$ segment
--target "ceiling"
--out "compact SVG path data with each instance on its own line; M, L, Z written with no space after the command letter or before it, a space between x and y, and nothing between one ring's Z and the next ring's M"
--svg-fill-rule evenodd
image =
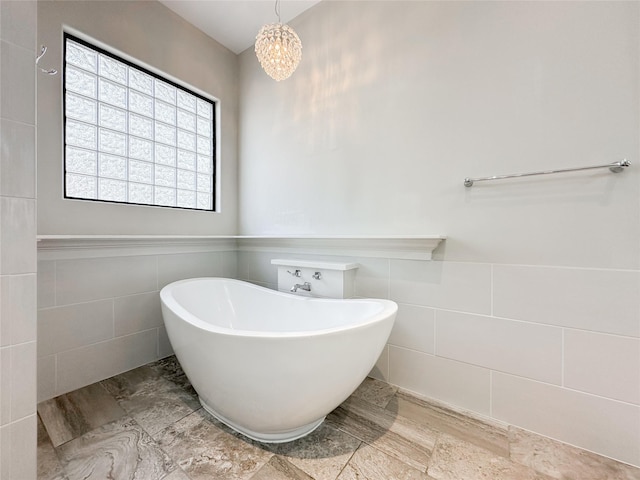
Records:
M256 35L263 24L277 22L278 18L275 12L275 0L159 0L165 5L176 13L211 37L237 54L254 45ZM280 11L282 23L287 23L321 0L280 0Z

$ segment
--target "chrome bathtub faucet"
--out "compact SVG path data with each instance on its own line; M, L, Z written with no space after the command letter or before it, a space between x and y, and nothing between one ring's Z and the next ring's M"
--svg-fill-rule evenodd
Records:
M304 282L304 284L296 284L292 287L290 291L296 293L299 289L309 292L311 291L311 284L308 282Z

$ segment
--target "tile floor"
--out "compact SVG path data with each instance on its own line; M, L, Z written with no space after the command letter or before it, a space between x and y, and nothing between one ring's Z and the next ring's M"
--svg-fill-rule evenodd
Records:
M305 438L285 444L267 445L249 440L218 422L201 408L195 392L173 356L41 403L38 408L38 478L42 480L110 479L117 480L188 480L211 479L295 480L417 480L421 479L466 480L485 479L500 480L569 479L592 480L640 480L640 470L515 428L488 424L417 398L383 382L368 378L351 397L329 415L320 428Z

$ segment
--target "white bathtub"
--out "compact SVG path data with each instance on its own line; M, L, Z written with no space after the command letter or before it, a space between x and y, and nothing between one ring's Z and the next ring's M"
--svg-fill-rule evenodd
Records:
M196 391L204 408L217 418L246 436L262 442L287 442L306 435L319 426L327 414L340 404L355 390L375 364L390 334L398 307L393 301L367 299L335 300L301 297L275 291L240 281L221 278L199 278L175 282L163 288L160 293L164 320L170 341L180 363Z

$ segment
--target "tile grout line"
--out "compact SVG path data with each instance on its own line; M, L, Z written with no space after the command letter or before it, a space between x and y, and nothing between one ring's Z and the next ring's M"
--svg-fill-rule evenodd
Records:
M54 356L54 399L58 394L58 355L57 352Z
M363 444L366 444L361 439L358 445L351 454L348 460L347 461L336 476L335 478L337 479L341 476L343 472L347 467L348 466L358 450L362 447ZM347 435L352 436L348 434L347 432ZM355 438L357 437L352 437Z
M54 307L58 307L57 290L57 260L53 260L54 274L54 283L53 287L54 291Z
M160 328L159 326L156 330L156 360L159 360L160 358Z
M429 461L424 473L428 475L429 475L429 469L430 469L432 465L432 461L440 442L443 433L438 431L431 454L429 457Z
M433 311L433 355L437 357L437 330L438 318L437 311L435 308Z
M490 418L494 418L493 411L493 373L494 373L492 369L490 369L489 372L489 416Z
M565 344L566 340L565 335L565 328L562 328L561 333L561 377L560 382L561 380L561 386L566 389L565 382Z
M387 381L391 382L391 350L390 345L387 338L386 348L387 352L386 364L387 368L386 374ZM387 258L387 276L386 280L387 292L387 299L391 300L391 259Z
M494 317L494 266L495 265L491 264L490 277L490 316Z
M387 287L387 298L391 300L391 259L387 259Z
M80 306L93 304L103 302L109 301L110 300L115 301L119 299L126 299L134 297L143 296L153 294L159 294L159 290L147 290L149 291L144 291L122 295L100 298L71 303L41 307L37 308L38 312L65 308L70 307Z

